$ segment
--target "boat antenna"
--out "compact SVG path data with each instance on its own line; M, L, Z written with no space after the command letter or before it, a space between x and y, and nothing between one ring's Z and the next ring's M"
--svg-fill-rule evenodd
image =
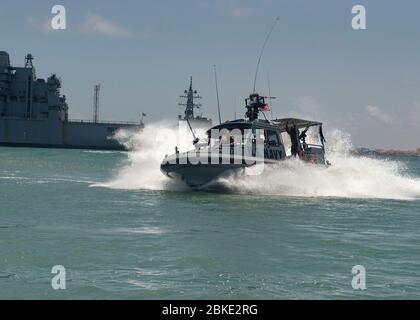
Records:
M269 98L268 96L269 101L270 111L271 116L271 120L273 120L273 114L272 101L273 97L271 95L271 91L270 78L270 74L268 69L267 72L267 76L268 86L268 90Z
M217 100L218 114L219 120L219 124L221 124L222 123L221 118L220 104L218 88L217 75L216 65L214 65L214 70L215 84Z
M199 140L196 136L194 131L188 118L186 118L186 120L188 124L190 130L193 136L193 144L196 144Z
M236 110L236 96L234 96L234 119L236 120L237 119Z
M256 69L254 80L253 89L253 93L256 93L256 83L259 67L262 56L264 52L265 47L277 23L280 19L281 18L277 17L274 22L269 32L266 37L262 47L261 50L258 60L257 64Z

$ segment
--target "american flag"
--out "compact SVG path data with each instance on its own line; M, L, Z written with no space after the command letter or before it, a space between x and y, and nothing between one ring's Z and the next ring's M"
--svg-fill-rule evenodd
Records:
M262 111L265 112L271 111L270 110L270 106L268 104L264 104L263 107Z

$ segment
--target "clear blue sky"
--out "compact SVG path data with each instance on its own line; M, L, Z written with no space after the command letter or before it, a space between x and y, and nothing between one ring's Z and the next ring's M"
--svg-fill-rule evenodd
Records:
M55 72L63 79L63 92L68 97L71 118L92 118L93 84L102 83L100 118L106 120L138 120L142 111L148 114L147 121L175 118L179 110L178 97L187 86L189 75L193 76L195 85L203 97L203 112L216 120L216 101L212 69L213 63L218 65L219 83L224 120L233 117L235 109L238 115L243 115L243 98L250 93L258 53L265 36L276 16L281 19L268 45L262 62L257 86L260 93L267 94L267 75L269 71L271 82L271 93L279 98L273 102L274 116L302 115L325 121L327 128L342 128L351 134L356 146L414 148L420 147L420 14L420 2L413 0L394 1L300 0L165 0L89 1L2 0L0 7L1 50L9 51L13 65L22 65L25 53L32 52L39 77L45 77ZM51 9L54 4L63 4L67 10L67 31L49 31L48 24L52 17ZM367 12L367 30L355 31L351 28L351 7L357 4L365 5Z

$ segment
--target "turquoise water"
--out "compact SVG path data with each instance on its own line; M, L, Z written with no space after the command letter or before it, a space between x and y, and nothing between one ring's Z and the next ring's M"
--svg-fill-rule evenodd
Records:
M282 196L262 193L199 193L158 190L114 189L93 185L111 180L127 162L127 153L96 151L0 148L0 298L79 299L187 299L191 298L240 299L317 299L420 298L420 201L416 199L391 199L347 197ZM51 286L51 268L55 265L65 265L67 278L66 290L53 290ZM353 291L351 269L356 265L364 265L367 273L367 290ZM405 174L417 179L420 175L420 158L402 158L397 161L406 165Z

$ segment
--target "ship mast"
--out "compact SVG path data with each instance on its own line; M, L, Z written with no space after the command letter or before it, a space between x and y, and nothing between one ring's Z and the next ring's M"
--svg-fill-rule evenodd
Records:
M99 97L101 84L98 84L94 86L94 98L93 115L93 121L94 123L98 123L99 119Z
M26 91L26 116L27 120L32 118L33 96L33 83L36 79L35 69L33 63L34 58L31 54L27 54L25 57L25 68L30 70L30 74L29 72L28 75L26 86L27 90Z
M190 84L189 89L184 91L184 95L181 95L180 98L185 99L186 99L186 103L182 103L182 102L177 105L181 106L185 106L184 116L184 120L190 120L194 119L194 108L200 108L202 104L196 103L194 103L194 99L200 99L202 98L198 93L197 91L193 89L192 82L192 77L190 77Z

